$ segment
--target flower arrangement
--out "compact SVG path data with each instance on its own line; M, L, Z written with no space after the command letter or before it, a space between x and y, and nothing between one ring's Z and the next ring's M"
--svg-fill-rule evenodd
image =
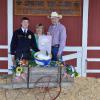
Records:
M73 77L78 77L79 75L79 73L74 69L76 68L71 65L67 65L66 64L65 69L64 77L68 76Z
M34 60L34 55L35 53L32 49L31 53L31 57L32 59L31 60L21 59L16 59L16 65L14 66L15 65L11 66L11 69L10 70L15 74L19 73L20 74L25 72L24 68L25 70L25 67L32 67L37 65Z
M11 69L13 76L13 81L15 82L19 82L24 80L25 82L27 78L27 73L25 67L26 66L28 65L28 61L24 59L18 60L17 58L16 60L16 66L11 66L11 67L10 71Z
M36 63L34 61L34 53L36 52L32 52L31 57L32 55L33 60L31 59L32 60L20 59L16 59L16 65L11 66L11 69L8 70L11 70L14 77L13 78L13 79L15 82L18 81L16 82L24 80L25 82L27 79L27 67L31 67L36 66Z
M11 69L10 69L12 72L14 74L18 76L19 76L24 72L24 68L21 66L11 66Z
M24 67L28 65L28 61L24 59L18 60L17 58L16 61L16 65L14 66L15 65L11 66L11 69L9 70L13 71L11 72L17 76L20 76L23 72L24 74L25 70Z

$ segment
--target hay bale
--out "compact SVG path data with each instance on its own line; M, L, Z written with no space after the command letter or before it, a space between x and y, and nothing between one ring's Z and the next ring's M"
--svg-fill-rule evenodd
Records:
M60 96L56 99L59 100L100 100L100 79L93 78L83 77L78 77L80 78L75 78L74 81L73 85L72 85L62 88L62 89ZM8 99L7 100L14 100L16 97L17 94L18 98L17 96L18 100L35 100L34 91L36 91L39 89L37 88L35 89L31 89L30 91L27 89L8 89L10 90L6 89L7 90L3 89L0 89L0 100L6 100L5 98L5 92L6 90L6 95ZM18 94L19 93L21 94Z

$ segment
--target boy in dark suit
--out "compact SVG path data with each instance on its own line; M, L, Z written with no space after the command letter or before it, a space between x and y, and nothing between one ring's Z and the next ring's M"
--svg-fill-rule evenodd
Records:
M31 51L29 50L33 49L36 53L38 51L37 44L36 46L36 41L33 33L28 29L29 23L29 19L27 17L23 17L21 20L21 27L15 31L14 31L11 42L10 49L10 50L12 57L13 64L15 65L15 60L18 59L23 59L27 60L31 59Z

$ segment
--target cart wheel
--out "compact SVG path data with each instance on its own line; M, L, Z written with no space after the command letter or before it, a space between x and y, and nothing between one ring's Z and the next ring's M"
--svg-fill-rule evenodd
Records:
M40 78L35 82L34 87L37 88L34 92L36 100L54 100L59 96L61 91L61 87L60 83L56 80L57 81L54 81L52 76L44 76Z

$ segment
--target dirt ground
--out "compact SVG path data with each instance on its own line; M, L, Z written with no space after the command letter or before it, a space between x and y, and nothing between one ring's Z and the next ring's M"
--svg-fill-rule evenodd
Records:
M70 85L72 86L62 88L62 90L59 97L55 100L100 100L100 79L92 78L78 77L80 78L76 78L74 81L73 85ZM0 100L41 100L43 99L40 99L41 97L39 99L36 99L34 93L39 89L30 89L32 90L24 89L12 89L14 90L10 89L0 89ZM49 99L44 99L47 100L53 100L51 99L47 98Z

